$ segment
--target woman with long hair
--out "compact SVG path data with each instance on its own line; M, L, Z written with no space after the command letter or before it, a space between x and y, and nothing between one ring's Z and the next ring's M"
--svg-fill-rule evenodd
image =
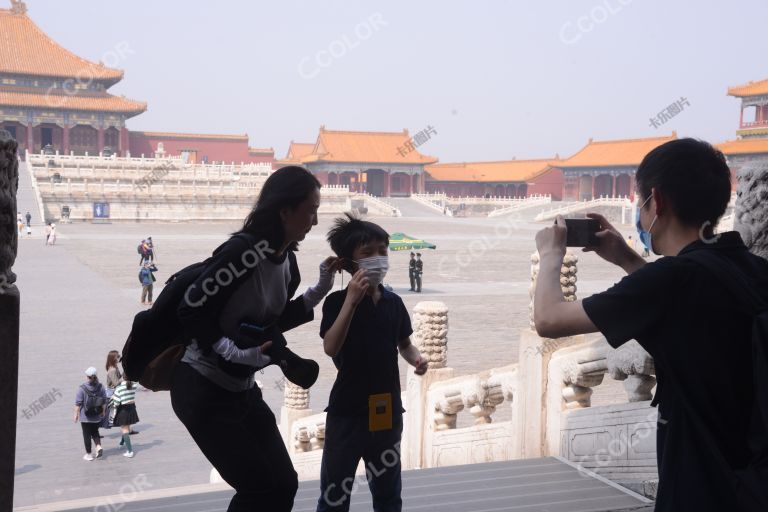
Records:
M107 388L113 391L119 386L122 381L122 373L119 368L118 365L120 361L120 353L116 350L111 350L108 354L105 367L107 374Z
M275 416L265 403L254 379L255 371L270 364L278 364L289 379L309 388L317 377L318 363L301 359L285 347L282 333L313 319L313 309L333 287L333 274L339 269L339 259L330 257L321 264L319 283L297 297L292 298L301 283L295 253L299 244L317 222L321 183L303 167L289 166L274 172L266 181L254 207L241 228L216 250L204 271L188 289L177 311L189 346L174 373L171 391L173 409L207 458L236 492L229 505L228 511L265 510L272 512L291 511L298 484L297 476L278 429Z

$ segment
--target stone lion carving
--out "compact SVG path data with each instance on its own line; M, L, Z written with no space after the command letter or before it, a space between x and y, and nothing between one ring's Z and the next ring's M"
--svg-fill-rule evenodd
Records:
M737 199L734 218L734 229L739 231L746 244L752 252L764 258L768 258L768 163L761 162L746 165L737 172Z
M10 270L16 259L18 239L16 194L18 189L18 174L17 143L7 131L0 130L0 292L5 287L9 286L16 281L16 275Z

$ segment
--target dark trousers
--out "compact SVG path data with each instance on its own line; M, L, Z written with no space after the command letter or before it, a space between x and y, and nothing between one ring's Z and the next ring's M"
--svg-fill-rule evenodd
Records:
M298 485L298 478L278 429L275 416L265 403L258 387L242 392L228 392L212 382L185 363L179 363L174 372L171 389L172 406L175 413L185 426L200 449L226 482L234 488L236 492L229 505L228 512L242 511L289 512L292 508Z
M417 292L421 292L422 286L422 273L420 272L416 272L415 276L416 286L416 290Z
M356 470L361 457L364 462L367 482L373 499L373 512L400 512L402 508L402 498L400 443L403 429L402 415L396 415L393 419L393 429L383 431L369 432L367 417L341 417L328 414L326 421L326 430L321 469L321 495L318 501L317 512L345 512L349 510L352 495L363 477L354 478Z
M97 446L101 444L101 438L99 432L99 427L100 423L93 423L81 422L84 444L86 452L90 454L92 450L91 439Z
M153 298L153 284L148 284L150 285L143 285L142 287L141 302L152 302Z
M415 290L415 272L412 270L409 271L410 289L411 291Z

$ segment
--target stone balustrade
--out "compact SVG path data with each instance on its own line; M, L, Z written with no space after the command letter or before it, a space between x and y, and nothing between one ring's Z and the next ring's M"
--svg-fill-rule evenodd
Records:
M477 374L458 377L433 384L429 389L428 408L433 411L434 431L455 429L457 424L457 414L464 409L468 410L474 417L474 425L481 425L488 424L493 422L492 416L498 406L507 401L512 401L516 385L517 371L516 364L505 368L491 370L490 375L485 376Z
M297 421L292 426L293 449L297 452L306 452L323 449L325 436L325 425L326 415L325 413L307 417Z
M404 403L407 412L401 449L403 469L411 469L557 455L583 465L593 471L631 486L641 492L647 492L657 477L654 440L656 413L648 404L656 381L653 359L634 341L615 350L603 338L579 336L561 339L542 339L531 329L520 333L518 362L474 374L457 376L448 365L448 311L444 303L423 301L413 308L414 343L429 362L429 370L421 377L408 372ZM325 416L308 410L308 397L287 390L280 425L301 478L318 478L325 433ZM627 399L611 405L592 407L593 390L604 383L606 377L623 382ZM565 300L576 300L577 256L568 253L561 269L561 286ZM538 256L533 255L531 272L531 311L538 270ZM497 420L500 411L508 414Z

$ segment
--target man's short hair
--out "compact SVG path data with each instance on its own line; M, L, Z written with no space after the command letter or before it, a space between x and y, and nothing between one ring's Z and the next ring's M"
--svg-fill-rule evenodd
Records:
M732 189L732 176L723 153L707 142L691 138L685 138L668 142L656 148L645 156L636 173L637 187L640 197L640 205L647 199L654 187L669 201L673 211L684 225L699 227L708 222L713 228L724 213L730 200Z
M352 259L355 249L371 242L383 242L388 245L389 243L389 236L387 232L377 224L368 221L364 221L348 213L343 217L337 218L327 235L327 240L335 254L339 257L348 258Z

